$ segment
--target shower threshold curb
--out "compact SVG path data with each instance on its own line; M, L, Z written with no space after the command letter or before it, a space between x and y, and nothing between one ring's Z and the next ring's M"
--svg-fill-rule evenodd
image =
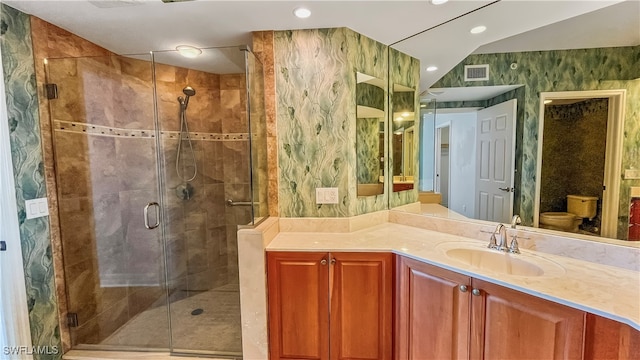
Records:
M192 360L196 359L219 360L229 360L227 359L222 359L207 357L183 356L172 356L167 352L134 352L112 351L75 350L72 350L63 355L63 360L111 360L116 359L139 360Z

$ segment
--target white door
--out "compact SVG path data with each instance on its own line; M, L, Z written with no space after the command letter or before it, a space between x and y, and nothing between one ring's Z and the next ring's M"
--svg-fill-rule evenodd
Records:
M517 102L513 99L497 105L478 111L477 142L476 196L476 213L479 219L498 222L508 223L513 214L513 174L515 166L515 122Z
M13 174L10 146L5 93L1 62L0 65L0 325L0 359L32 359L31 353L31 343L23 268Z

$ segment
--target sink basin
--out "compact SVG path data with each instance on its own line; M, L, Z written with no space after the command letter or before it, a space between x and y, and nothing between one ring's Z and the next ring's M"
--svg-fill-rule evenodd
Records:
M529 277L546 276L558 276L564 274L564 269L559 265L554 262L532 254L510 254L482 247L482 245L463 243L446 243L439 246L449 258L476 268L514 276L525 276Z

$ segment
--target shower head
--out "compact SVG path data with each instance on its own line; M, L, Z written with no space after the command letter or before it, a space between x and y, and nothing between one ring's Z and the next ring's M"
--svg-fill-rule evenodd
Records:
M190 97L195 95L196 92L195 91L192 87L188 86L187 86L183 89L183 93L186 95L184 101L183 105L186 110L187 105L188 107L189 99Z
M183 93L188 97L193 96L197 93L196 92L192 87L188 86L187 86L183 89Z

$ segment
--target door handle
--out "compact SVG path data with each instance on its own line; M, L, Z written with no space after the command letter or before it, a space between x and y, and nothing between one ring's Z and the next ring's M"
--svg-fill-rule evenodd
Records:
M143 214L145 227L148 229L154 229L158 227L160 223L159 217L160 213L159 208L160 210L159 204L156 202L150 202L144 207ZM155 214L155 223L152 225L150 225L149 220L148 214L149 212L149 208L153 206L156 209Z
M0 241L0 251L5 251L7 250L7 246L6 241Z
M506 192L514 192L515 188L507 187L505 188L497 188L500 190Z

